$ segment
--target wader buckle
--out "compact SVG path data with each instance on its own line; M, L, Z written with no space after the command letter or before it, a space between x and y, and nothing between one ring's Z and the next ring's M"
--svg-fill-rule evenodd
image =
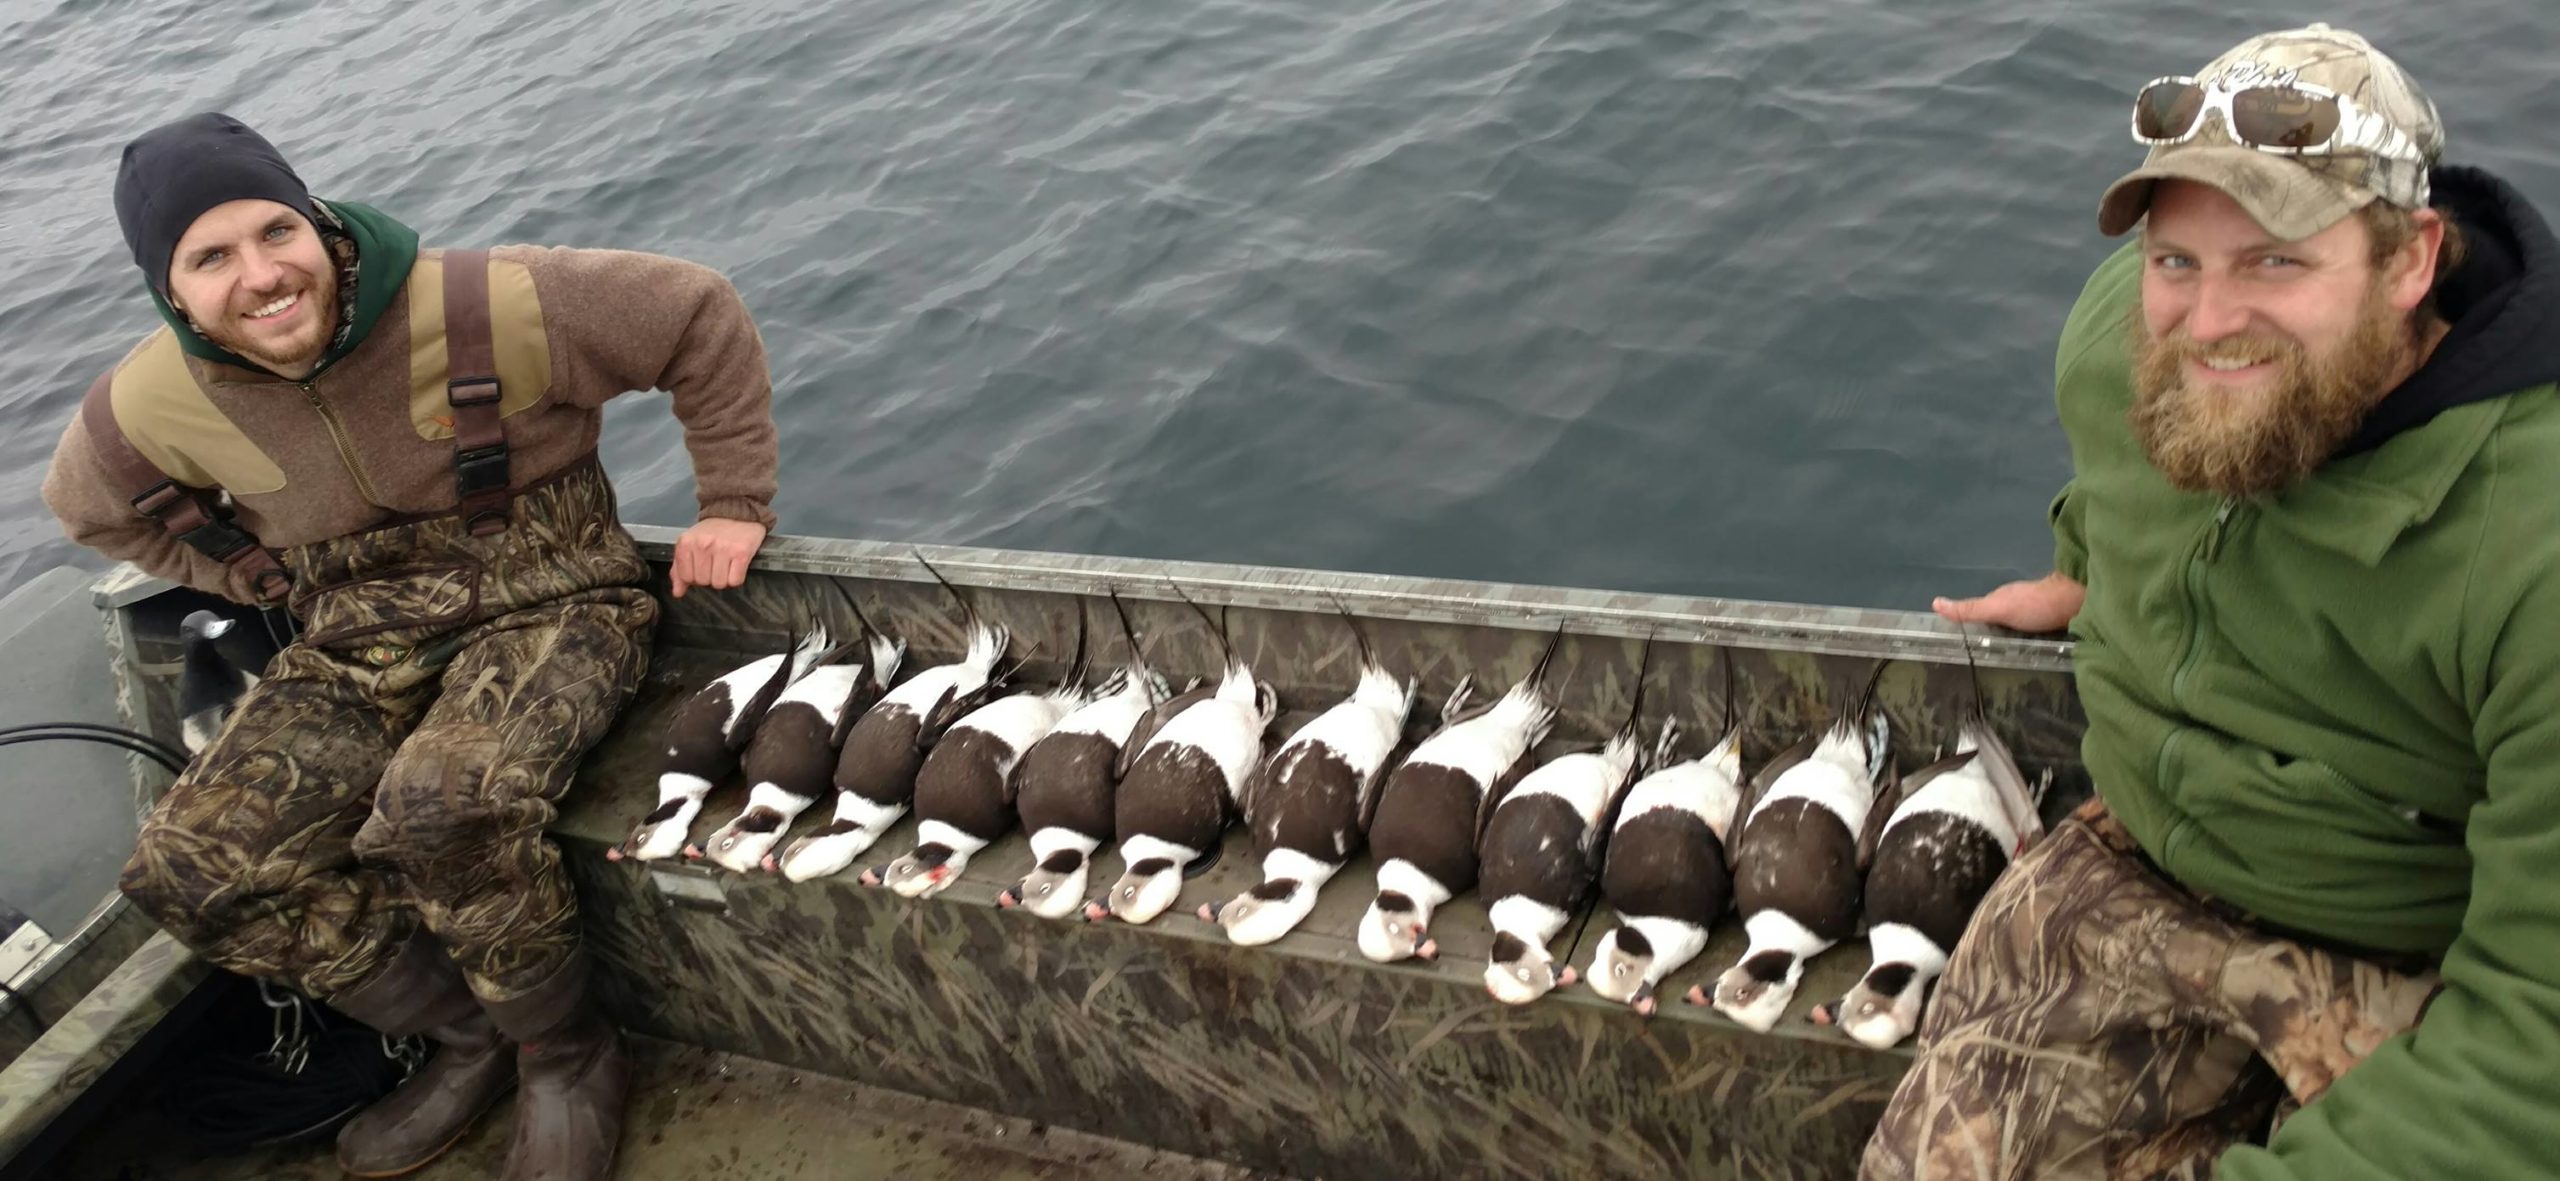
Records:
M448 382L449 405L466 408L480 406L498 402L503 394L498 380L492 376L452 378Z
M229 514L209 504L206 497L171 480L165 480L130 501L139 512L161 523L185 544L212 559L227 564L243 553L260 545L256 538L236 524Z
M482 447L457 450L453 458L458 492L463 497L506 489L509 482L509 454L507 445L502 442Z
M256 539L227 518L217 517L178 536L181 541L217 561L227 563L240 553L257 545Z
M458 502L465 514L466 527L473 536L488 536L505 530L509 524L507 501L511 478L509 448L493 410L503 394L496 377L459 377L448 382L448 399L455 411L457 447L453 459ZM471 446L469 441L476 438L490 441Z
M164 479L130 499L130 503L141 513L156 520L188 496L189 491L172 480Z

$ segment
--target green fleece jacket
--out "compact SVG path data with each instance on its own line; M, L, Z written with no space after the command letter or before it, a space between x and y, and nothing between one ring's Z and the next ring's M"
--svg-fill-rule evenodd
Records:
M2086 583L2075 669L2089 724L2082 751L2098 793L2168 874L2278 926L2355 946L2441 959L2444 986L2417 1029L2386 1042L2262 1148L2229 1152L2218 1175L2232 1179L2547 1178L2560 1171L2560 927L2560 389L2560 312L2550 231L2511 188L2465 169L2438 186L2475 200L2483 267L2506 267L2467 308L2425 369L2378 408L2368 436L2294 487L2264 501L2230 502L2171 489L2129 433L2128 319L2137 314L2142 255L2132 244L2099 268L2071 315L2058 356L2057 394L2076 474L2053 508L2059 570Z

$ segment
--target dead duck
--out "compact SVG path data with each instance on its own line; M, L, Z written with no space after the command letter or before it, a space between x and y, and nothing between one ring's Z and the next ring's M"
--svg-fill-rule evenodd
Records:
M1363 844L1388 761L1401 741L1416 691L1415 682L1386 670L1351 612L1336 603L1356 642L1359 662L1357 679L1349 696L1300 728L1269 757L1249 782L1242 809L1263 867L1263 881L1220 906L1202 905L1200 918L1220 924L1234 944L1252 946L1276 941L1312 912L1320 890Z

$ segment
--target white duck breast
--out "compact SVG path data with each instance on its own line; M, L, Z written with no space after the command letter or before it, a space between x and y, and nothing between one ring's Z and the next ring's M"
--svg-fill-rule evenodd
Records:
M1274 753L1254 779L1243 809L1262 862L1264 881L1220 906L1202 905L1201 918L1219 923L1234 944L1252 946L1274 942L1310 914L1322 889L1362 841L1366 818L1393 750L1400 741L1413 698L1413 684L1369 663L1352 695L1300 728Z
M1739 734L1731 731L1707 756L1667 766L1643 778L1632 788L1610 840L1601 882L1604 896L1621 917L1621 925L1603 934L1585 977L1595 992L1649 1015L1657 1008L1655 992L1661 981L1697 955L1705 947L1713 924L1731 906L1732 880L1725 844L1741 797Z
M1064 688L1049 692L1015 694L984 706L958 721L928 755L917 776L916 808L921 820L918 847L890 864L877 879L866 873L865 884L886 884L904 897L920 897L939 892L957 879L975 853L1013 827L1015 820L1014 773L1022 755L1047 736L1060 721L1086 702L1081 688Z
M715 863L736 872L772 867L769 856L789 825L828 790L848 712L857 715L879 700L903 659L903 645L875 632L870 639L868 663L824 663L806 672L785 689L759 725L740 762L751 789L747 807L705 841L705 853Z
M674 856L683 848L688 829L710 791L738 769L738 757L761 719L787 686L829 649L826 629L813 627L791 651L757 658L713 680L670 714L664 733L665 760L659 783L659 802L618 849L608 850L608 858L659 859Z
M960 661L930 668L892 689L860 717L846 737L832 778L837 794L834 818L815 832L791 842L777 863L780 871L793 882L839 873L907 813L926 752L954 722L974 708L992 687L995 667L1010 640L1003 626L972 623L968 651Z
M1242 663L1230 663L1214 696L1190 706L1165 724L1140 750L1114 797L1115 822L1126 870L1103 906L1088 906L1088 918L1117 917L1132 923L1147 923L1171 905L1179 893L1184 867L1210 855L1233 813L1245 779L1260 756L1263 734L1276 710L1276 697Z

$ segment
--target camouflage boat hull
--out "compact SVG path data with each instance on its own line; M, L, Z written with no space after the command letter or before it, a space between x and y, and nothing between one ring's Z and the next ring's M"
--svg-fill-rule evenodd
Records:
M729 885L717 910L663 905L648 875L577 859L592 946L616 967L608 1003L634 1029L903 1091L1301 1177L1847 1177L1907 1062L1844 1042L1753 1036L1702 1019L1641 1021L1622 1009L1563 1000L1517 1009L1492 1002L1480 984L1428 968L1386 968L1320 955L1270 953L1115 923L1067 926L965 899L909 904L886 891L833 882L802 888L769 878Z
M657 730L669 708L745 654L775 650L815 617L851 635L854 609L911 645L911 669L953 657L962 647L957 615L905 546L777 537L742 590L667 600L649 680L631 710L584 763L556 826L614 1012L635 1030L926 1096L1293 1175L1838 1177L1849 1175L1909 1056L1865 1049L1801 1019L1813 1003L1839 995L1864 965L1862 943L1819 957L1778 1033L1755 1036L1705 1010L1671 1003L1650 1022L1577 988L1516 1009L1493 1003L1480 978L1488 936L1480 904L1462 896L1435 918L1438 963L1377 966L1358 955L1351 931L1374 886L1365 859L1345 868L1301 927L1270 947L1236 948L1188 912L1231 896L1259 875L1242 832L1230 832L1225 857L1152 926L1050 922L990 905L1031 861L1019 832L992 845L947 892L915 903L853 881L913 845L911 817L837 878L802 884L675 865L607 862L603 855L654 802ZM1057 676L1085 619L1094 661L1117 662L1126 652L1104 594L1123 596L1157 668L1182 679L1214 667L1215 635L1175 595L1169 579L1214 613L1224 608L1235 649L1281 692L1271 742L1342 695L1355 675L1357 645L1335 604L1357 615L1386 663L1421 679L1421 701L1436 704L1463 675L1490 688L1519 677L1558 627L1563 715L1549 753L1594 741L1624 715L1647 638L1654 643L1646 713L1677 716L1700 748L1722 720L1730 660L1753 764L1821 724L1839 687L1878 658L1894 660L1880 687L1906 767L1948 742L1977 663L1987 710L2029 774L2055 770L2054 816L2086 796L2066 643L1958 632L1926 615L1214 565L928 547L923 552L1014 633L1027 682ZM1744 937L1728 920L1703 954L1664 985L1672 996L1736 960ZM1611 917L1593 901L1554 944L1579 968ZM173 728L165 678L144 674L131 695L136 718ZM697 839L738 810L744 791L723 784L694 825ZM148 635L131 641L135 669L167 669L174 651ZM673 530L635 529L662 582ZM160 588L135 584L110 599L133 605Z

